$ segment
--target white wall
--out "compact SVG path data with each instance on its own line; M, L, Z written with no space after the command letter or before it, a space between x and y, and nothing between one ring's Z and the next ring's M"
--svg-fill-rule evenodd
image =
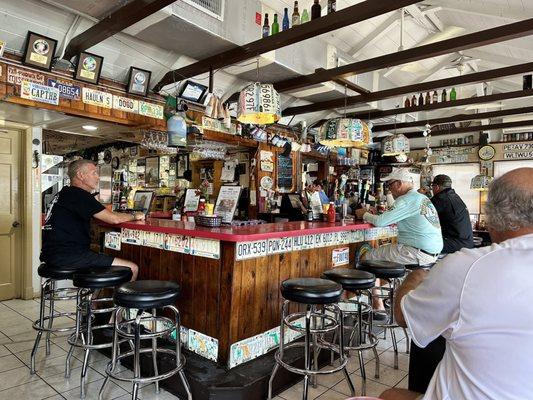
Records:
M40 279L37 273L37 269L40 263L39 258L41 246L41 182L40 165L39 168L32 169L32 219L31 217L32 224L31 226L33 239L32 244L32 284L34 293L38 292L40 284ZM32 141L36 139L40 141L38 145L32 144L32 155L35 150L37 150L41 156L42 152L42 128L34 127L36 128L32 128Z

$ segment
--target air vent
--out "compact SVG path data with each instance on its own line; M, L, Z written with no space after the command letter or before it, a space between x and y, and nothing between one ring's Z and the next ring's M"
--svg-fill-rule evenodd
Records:
M213 17L221 21L225 20L224 19L225 0L184 0L182 1Z

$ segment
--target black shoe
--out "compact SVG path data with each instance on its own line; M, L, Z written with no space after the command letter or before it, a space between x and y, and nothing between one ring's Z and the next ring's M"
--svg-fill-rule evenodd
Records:
M388 315L385 310L375 310L373 313L373 320L376 321L385 321L388 319Z

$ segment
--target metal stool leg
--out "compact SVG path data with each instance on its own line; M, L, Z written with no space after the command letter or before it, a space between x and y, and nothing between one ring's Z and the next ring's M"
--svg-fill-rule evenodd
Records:
M45 298L48 286L50 281L47 278L41 285L40 311L39 323L39 327L42 328L44 323L45 311ZM40 341L43 331L39 330L37 334L31 354L31 359L30 363L31 363L30 373L35 375L36 370L35 366L36 360L36 355Z
M158 371L157 360L157 338L152 338L152 358L154 371L154 375L159 375ZM159 386L159 382L157 380L155 383L154 381L155 387L156 394L160 392ZM157 326L157 324L155 320L152 325L152 331L156 332ZM156 308L152 309L152 314L155 318L156 315Z
M49 355L51 351L51 342L50 338L51 330L53 326L54 315L55 311L55 306L54 299L56 287L56 281L51 281L50 285L51 285L50 295L49 300L49 311L48 330L46 333L46 355Z
M119 325L118 316L125 310L120 307L117 307L113 314L114 326L113 340L112 349L112 357L111 361L106 369L106 376L102 385L99 392L99 400L103 400L103 393L105 389L110 377L108 371L112 372L115 370L120 349L119 347L118 330L118 323Z
M89 292L84 300L86 307L86 344L91 345L93 344L92 323L92 303L91 305L92 297L92 292ZM81 390L80 394L82 399L85 398L85 385L87 370L89 365L90 353L91 349L86 347L84 357L80 379L80 383L81 385L80 390Z
M307 305L307 310L305 318L305 351L304 358L305 368L307 371L311 369L311 335L310 329L311 307L310 305ZM302 400L308 400L309 380L309 374L304 374L304 380L303 395Z
M80 299L81 299L83 289L79 289L77 294L76 301L76 320L75 331L74 336L77 341L80 337L83 338L81 334L81 322L82 316ZM68 352L66 359L65 366L65 378L69 378L71 370L71 360L74 350L75 346L71 345Z
M181 321L179 311L174 307L169 307L174 311L175 317L176 342L176 363L178 366L181 362ZM180 377L187 394L187 399L192 400L192 393L188 381L186 377L183 368L179 372Z
M284 339L285 326L284 319L286 314L286 310L289 303L286 299L282 305L281 315L280 330L280 338L279 351L280 359L284 358L283 357ZM271 400L272 398L273 381L276 374L279 368L279 364L275 361L274 367L269 380L268 389L268 400Z
M407 333L407 329L406 328L402 328L403 330L406 342L406 349L405 353L408 354L410 353L410 340Z
M140 325L141 321L142 310L138 310L134 325L134 336L135 334L134 343L134 378L139 380L140 376ZM133 382L132 400L136 400L137 398L139 387L139 382Z
M338 311L339 325L338 330L339 328L339 344L340 362L343 363L346 357L345 355L344 344L344 318L342 310L337 306ZM346 364L343 369L343 373L350 389L351 395L355 397L355 389L348 373Z

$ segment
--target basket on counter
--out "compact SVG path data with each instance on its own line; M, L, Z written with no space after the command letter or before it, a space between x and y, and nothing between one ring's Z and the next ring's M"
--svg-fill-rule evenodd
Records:
M197 225L209 227L220 227L222 222L222 217L218 216L214 216L196 215L194 218Z

